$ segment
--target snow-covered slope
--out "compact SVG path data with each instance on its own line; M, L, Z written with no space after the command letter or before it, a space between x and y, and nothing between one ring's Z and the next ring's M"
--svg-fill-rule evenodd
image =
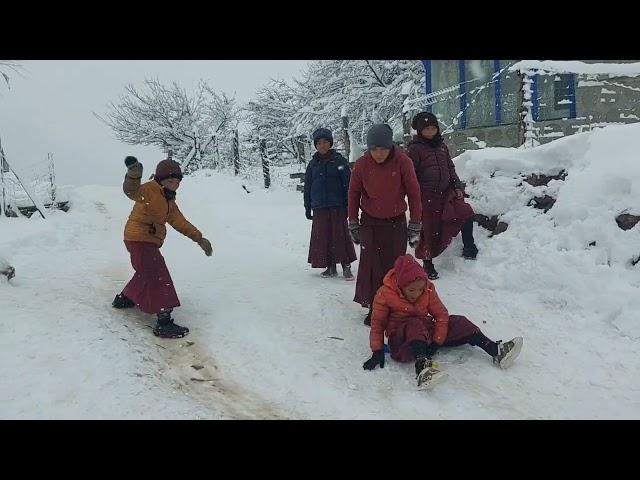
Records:
M132 274L121 233L132 203L117 188L86 186L71 192L73 207L68 213L55 211L46 221L38 218L0 219L0 252L17 270L11 282L0 276L0 418L640 418L640 303L640 265L632 266L628 260L640 251L640 225L624 232L616 226L615 216L625 210L639 215L640 163L633 159L640 146L639 124L574 135L531 150L488 149L466 153L455 160L461 177L468 181L471 201L480 213L501 215L510 225L507 231L490 239L486 230L477 227L478 261L463 261L459 237L435 263L442 277L435 284L450 312L467 315L494 339L524 336L524 351L510 371L497 370L483 351L469 346L440 351L439 360L451 379L431 393L416 390L412 366L388 360L383 370L363 371L361 364L369 357L368 328L361 324L366 311L351 301L355 285L340 279L323 279L306 264L310 224L305 218L301 194L278 185L268 192L255 183L247 194L240 180L209 171L185 179L177 195L181 211L213 241L214 255L208 259L194 243L170 229L163 251L183 305L175 311L176 320L192 329L189 337L175 341L155 339L148 328L154 319L141 313L114 311L109 304ZM546 187L519 186L521 173L556 173L562 168L569 173L564 181L553 181ZM558 200L548 213L526 206L530 197L547 193Z

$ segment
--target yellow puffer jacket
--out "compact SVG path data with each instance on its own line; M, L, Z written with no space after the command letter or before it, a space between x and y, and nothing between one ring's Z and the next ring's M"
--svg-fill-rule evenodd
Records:
M141 184L140 178L132 178L127 175L124 180L123 187L124 192L128 197L136 202L125 226L124 235L124 240L156 243L159 248L163 244L166 234L166 223L170 224L174 229L196 242L202 240L202 233L186 219L177 207L175 200L167 200L164 195L163 188L159 183L154 180Z

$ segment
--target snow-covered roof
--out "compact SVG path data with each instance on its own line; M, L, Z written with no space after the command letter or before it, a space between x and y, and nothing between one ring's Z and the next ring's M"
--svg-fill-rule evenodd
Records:
M632 63L587 63L580 61L555 61L523 60L516 63L509 68L510 71L521 71L535 69L551 73L599 74L608 75L635 76L640 75L640 62Z

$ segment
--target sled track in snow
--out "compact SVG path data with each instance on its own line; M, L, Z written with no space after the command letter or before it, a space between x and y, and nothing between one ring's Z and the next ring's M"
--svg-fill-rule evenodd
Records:
M195 399L199 402L223 412L227 416L233 419L283 419L288 418L277 407L261 399L254 393L245 391L229 380L225 379L212 358L191 334L181 339L168 340L153 338L153 342L157 347L159 355L162 360L158 373L162 381L166 382L171 386Z
M214 359L198 341L197 337L192 333L181 339L161 339L153 335L149 323L145 321L142 314L136 311L122 312L122 325L129 333L129 337L132 341L132 346L137 345L143 348L144 352L141 360L153 363L151 370L147 375L151 375L168 388L186 395L228 419L286 419L290 417L276 406L263 400L256 394L243 389L230 380L220 371Z
M107 329L127 341L122 335L126 329L126 335L131 341L131 347L142 346L144 351L138 351L142 362L151 362L152 368L142 375L156 377L161 384L188 396L226 418L237 419L285 419L290 417L276 406L263 400L256 394L240 387L226 377L217 366L213 357L193 332L181 339L162 339L154 336L146 317L151 318L134 309L122 311L113 309L108 305L113 291L121 289L126 281L120 278L111 271L102 271L104 282L96 285L102 292L106 308L110 308L113 314L110 318L118 318L124 329L114 329L115 325L110 320ZM94 201L95 208L103 217L112 218L103 202Z

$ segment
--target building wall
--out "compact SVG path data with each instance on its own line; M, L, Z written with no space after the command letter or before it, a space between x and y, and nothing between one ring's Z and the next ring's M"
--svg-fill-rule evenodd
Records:
M500 84L496 91L495 82L488 87L481 88L482 84L490 81L492 72L514 62L513 60L481 61L473 69L465 64L464 73L458 60L432 60L432 92L458 85L461 74L465 80L463 101L459 98L460 88L436 97L437 102L432 105L432 110L438 117L444 130L451 125L454 131L444 136L453 154L457 155L466 150L488 147L518 147L518 101L520 83L515 72L502 72ZM538 120L534 126L539 143L545 143L561 137L611 124L640 122L640 77L611 77L607 75L574 75L568 76L551 74L536 76L537 110ZM575 118L570 118L572 111L563 96L568 83L570 77L575 93ZM479 74L483 77L479 82L467 82ZM467 105L466 111L461 115L461 107ZM495 112L498 105L500 113Z

